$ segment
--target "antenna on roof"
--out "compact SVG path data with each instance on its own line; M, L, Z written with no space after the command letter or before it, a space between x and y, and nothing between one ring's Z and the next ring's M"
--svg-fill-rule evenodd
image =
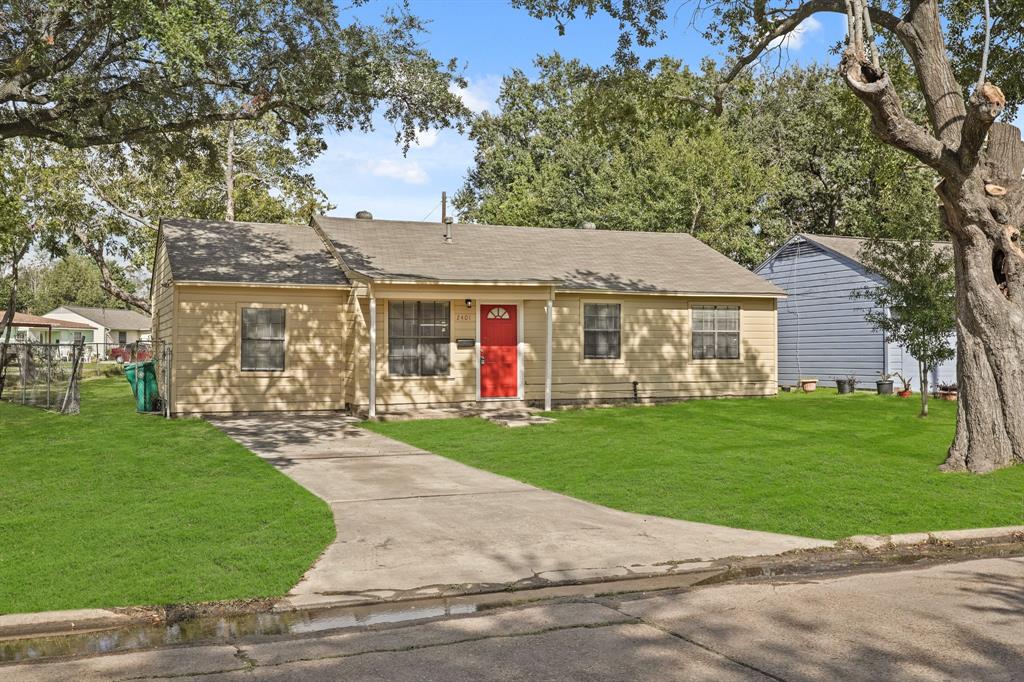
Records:
M448 223L447 208L447 198L446 191L442 191L441 196L441 221L444 225Z

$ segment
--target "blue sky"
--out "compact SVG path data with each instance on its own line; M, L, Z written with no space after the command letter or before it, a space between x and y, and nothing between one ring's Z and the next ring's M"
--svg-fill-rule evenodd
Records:
M617 25L604 16L571 22L565 36L558 36L554 21L533 19L524 11L512 9L506 0L410 0L412 13L430 21L428 34L422 37L425 45L441 61L457 57L470 86L460 94L469 107L477 111L493 108L502 77L517 67L532 75L534 56L554 52L595 65L607 64L616 45ZM328 148L311 170L335 207L331 214L345 217L365 208L379 218L418 220L439 218L438 204L442 190L453 195L460 187L473 158L473 144L452 130L427 131L405 157L394 143L394 131L386 121L373 133L350 132L328 136ZM801 34L787 43L784 57L792 61L835 60L827 55L827 48L842 36L844 17L830 14L807 22ZM666 26L670 38L642 56L652 57L670 54L696 67L704 56L721 57L720 51L706 43L689 24L691 14L684 8ZM371 23L390 5L385 2L372 2L354 12L342 10L342 18L354 16Z

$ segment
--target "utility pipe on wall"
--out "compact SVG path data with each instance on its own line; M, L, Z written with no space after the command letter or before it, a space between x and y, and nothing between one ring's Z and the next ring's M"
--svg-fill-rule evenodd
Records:
M548 299L546 313L546 340L545 363L545 386L544 409L549 412L552 407L552 360L553 312L554 290L550 289Z
M369 404L368 416L373 419L376 415L376 373L377 357L376 345L377 323L377 302L372 284L369 288L369 309L370 313L369 328Z

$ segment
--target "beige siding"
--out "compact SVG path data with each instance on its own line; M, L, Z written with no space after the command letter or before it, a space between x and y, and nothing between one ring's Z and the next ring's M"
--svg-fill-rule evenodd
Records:
M650 296L584 296L561 294L556 297L553 329L552 396L556 402L631 400L634 380L639 382L638 395L643 400L666 400L675 398L774 395L776 391L776 316L774 299L717 299ZM387 296L451 301L451 372L449 377L393 377L388 375L388 298L378 298L377 341L377 405L380 410L418 405L474 402L477 397L476 350L457 348L456 338L477 338L476 318L481 302L517 303L523 322L525 400L536 403L544 400L545 302L536 288L528 290L528 300L519 299L527 290L519 288L508 293L493 288L458 291L459 299L443 295L450 290L426 287L421 290L390 290ZM692 360L689 353L691 305L713 303L736 305L741 307L740 360ZM617 360L585 360L582 356L582 302L591 300L622 303L622 357ZM364 355L357 360L357 380L347 401L362 408L368 403L366 360ZM360 304L363 317L369 321L369 301L363 297ZM368 337L362 336L355 345L362 349L368 348ZM465 298L473 299L473 309L465 308Z
M594 296L558 295L555 302L552 365L552 398L556 401L594 401L631 399L633 394L632 381L638 381L638 396L643 400L740 395L759 396L775 394L776 353L775 348L776 326L774 299L719 300L647 296ZM739 305L741 309L740 334L741 356L740 360L691 360L690 355L690 306L710 303ZM582 301L621 303L621 358L617 360L585 360L582 351ZM544 400L545 326L545 305L540 302L527 302L525 323L526 349L526 398L531 401Z
M174 286L170 283L171 279L170 269L165 246L162 241L158 246L154 267L152 299L151 303L152 313L152 339L156 342L162 341L170 342L173 331L174 309Z
M470 402L476 401L476 382L475 349L458 349L456 339L461 338L475 338L477 305L470 309L465 308L465 296L459 299L438 298L433 300L447 300L450 304L450 372L448 377L417 377L391 376L388 371L388 299L379 299L377 306L377 403L378 409L419 404L436 404ZM363 312L365 319L369 321L369 303L363 300ZM362 400L353 402L360 405L366 400L364 391Z
M173 411L178 414L286 410L334 410L343 408L352 368L346 349L346 339L353 323L349 291L336 289L176 285L177 308L174 317L174 386ZM253 372L240 370L240 309L251 306L282 307L286 310L286 357L284 372Z

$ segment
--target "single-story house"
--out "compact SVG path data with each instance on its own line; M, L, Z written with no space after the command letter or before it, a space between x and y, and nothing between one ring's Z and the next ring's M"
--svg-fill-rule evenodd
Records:
M918 363L904 347L892 342L865 319L865 314L875 306L869 299L855 296L856 292L879 286L884 280L867 269L861 255L866 238L801 234L794 236L754 271L785 290L790 295L779 305L779 378L782 385L796 385L801 378L812 377L830 383L837 377L855 375L858 387L872 388L882 374L900 373L911 380L916 391L920 388ZM933 370L929 386L956 382L955 358ZM948 243L936 242L935 248L951 248ZM950 340L951 347L956 348L955 334Z
M777 392L776 309L785 292L687 234L539 228L315 217L308 226L164 219L160 224L152 284L154 342L171 346L170 412L177 415L221 412L351 410L365 415L428 406L555 404L729 396L772 396Z
M50 343L71 344L77 341L82 341L87 344L93 341L93 328L87 324L55 318L21 313L15 313L12 322L12 341L23 343Z
M73 306L61 306L45 314L47 317L85 324L94 330L94 344L103 344L99 352L104 353L112 348L123 347L138 341L146 341L150 340L151 321L150 317L136 311L120 309Z

